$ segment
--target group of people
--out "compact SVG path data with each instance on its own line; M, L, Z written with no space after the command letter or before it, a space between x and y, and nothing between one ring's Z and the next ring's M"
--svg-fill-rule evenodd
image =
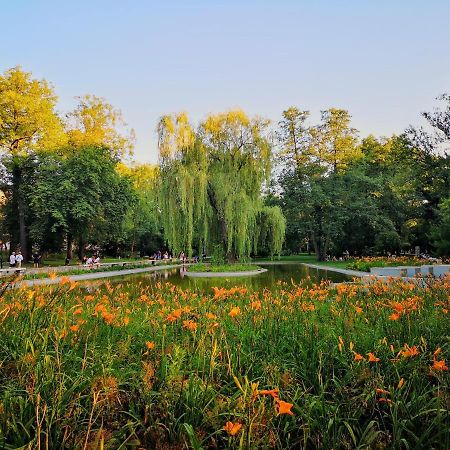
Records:
M159 250L155 252L152 259L157 260L158 260L165 259L163 260L172 259L173 257L173 255L167 251L166 251L163 253Z
M99 255L95 255L93 256L88 256L90 257L85 256L83 257L82 262L83 266L92 267L96 266L99 267L100 263L100 257Z
M12 269L14 267L20 269L21 267L22 262L24 258L20 251L16 252L12 252L9 258L9 264Z

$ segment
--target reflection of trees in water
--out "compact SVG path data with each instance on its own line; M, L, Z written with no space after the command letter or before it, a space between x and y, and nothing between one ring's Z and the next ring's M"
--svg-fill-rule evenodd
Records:
M138 274L120 277L83 282L81 286L85 287L89 293L102 288L106 282L113 286L122 283L133 283L154 284L158 282L168 282L176 285L184 289L189 289L195 291L211 292L213 287L222 287L229 288L233 286L242 286L251 290L270 289L277 286L281 283L296 284L306 279L313 283L319 282L323 279L328 279L333 282L337 282L349 280L349 278L343 275L329 271L310 268L300 264L282 264L278 265L264 266L269 270L259 275L244 277L220 278L193 278L185 276L186 267L176 268Z

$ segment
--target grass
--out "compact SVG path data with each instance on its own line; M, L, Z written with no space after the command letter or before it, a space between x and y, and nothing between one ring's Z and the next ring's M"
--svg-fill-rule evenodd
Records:
M168 283L145 286L139 283L113 286L107 284L91 293L66 280L56 286L4 290L0 305L0 448L131 449L229 448L233 449L286 448L428 448L443 449L450 448L448 359L450 355L449 322L448 318L450 277L423 288L402 282L345 285L275 284L273 291L250 291L238 286L230 289L216 288L207 292L185 291Z
M222 272L235 272L254 271L260 269L260 267L253 264L244 264L240 263L234 264L208 264L200 263L192 267L192 271L197 272L211 272L215 273Z
M315 255L309 255L305 253L305 254L282 256L280 258L276 258L276 257L272 259L268 258L255 258L254 261L257 262L267 262L271 261L275 262L279 261L284 262L294 262L312 264L328 267L346 268L348 261L317 261Z

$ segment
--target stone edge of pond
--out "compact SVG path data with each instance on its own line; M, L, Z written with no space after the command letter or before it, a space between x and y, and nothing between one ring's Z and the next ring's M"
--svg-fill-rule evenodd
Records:
M354 277L358 277L362 278L370 276L370 272L365 272L348 269L339 268L331 266L318 265L307 263L299 263L308 267L325 271L330 271L350 276Z
M252 276L260 274L269 271L266 269L260 269L252 271L228 272L190 272L188 271L184 273L184 276L195 278L226 278L235 277Z

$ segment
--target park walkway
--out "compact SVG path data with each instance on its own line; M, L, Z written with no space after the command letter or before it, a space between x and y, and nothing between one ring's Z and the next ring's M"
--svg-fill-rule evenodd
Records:
M370 273L362 271L358 271L349 269L339 268L331 266L317 265L309 263L301 263L304 265L308 267L321 270L330 271L346 275L352 277L357 277L361 278L365 277L370 276Z

